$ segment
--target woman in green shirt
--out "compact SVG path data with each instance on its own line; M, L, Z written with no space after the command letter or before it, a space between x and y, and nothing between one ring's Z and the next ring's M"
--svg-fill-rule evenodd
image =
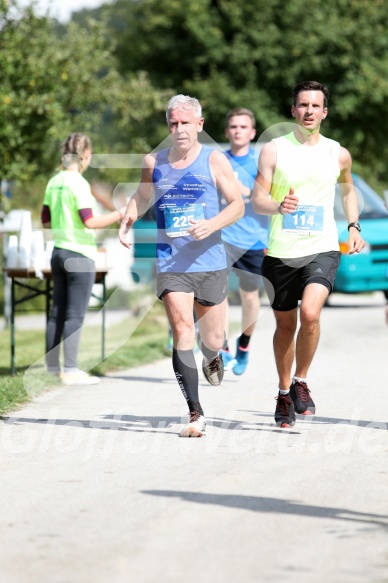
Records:
M101 216L95 216L95 199L92 194L89 183L81 176L89 165L92 153L91 141L87 136L79 133L72 133L65 141L62 148L62 160L63 168L48 183L44 197L41 217L43 228L52 228L54 247L51 262L53 285L53 301L47 327L46 344L47 348L46 363L50 373L59 374L63 385L88 385L98 383L100 379L78 369L78 358L81 330L95 280L97 249L95 229L104 228L122 219L123 212L117 210ZM60 347L63 340L64 364L62 373L60 366Z

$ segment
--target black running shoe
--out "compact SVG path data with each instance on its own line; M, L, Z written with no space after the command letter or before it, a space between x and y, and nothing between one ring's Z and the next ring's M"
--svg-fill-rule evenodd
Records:
M295 410L296 413L304 415L315 415L315 405L311 397L309 388L305 382L297 380L293 380L290 389L290 396L294 404Z
M219 353L214 359L210 360L205 357L203 357L202 367L203 373L207 381L211 384L215 386L220 385L223 379L224 373L224 365L222 357Z
M296 420L295 415L294 404L289 394L285 395L281 395L279 392L277 399L277 403L275 411L275 419L277 426L283 428L290 427L294 425Z

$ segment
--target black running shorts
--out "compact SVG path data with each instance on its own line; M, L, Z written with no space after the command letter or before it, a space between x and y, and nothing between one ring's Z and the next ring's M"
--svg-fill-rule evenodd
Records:
M262 263L265 255L265 249L257 250L244 250L229 244L230 243L224 243L227 259L229 269L232 269L239 278L239 285L241 289L247 292L258 290L260 288Z
M264 259L262 267L262 272L265 289L270 301L272 308L279 311L288 311L296 308L306 286L311 283L319 283L325 286L331 294L341 255L339 251L331 251L314 255L292 259L283 259L271 257L267 255Z

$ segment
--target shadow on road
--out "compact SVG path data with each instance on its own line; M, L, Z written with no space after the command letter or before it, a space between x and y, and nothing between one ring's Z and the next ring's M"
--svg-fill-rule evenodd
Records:
M187 417L169 416L140 416L128 414L107 414L95 419L88 419L31 418L14 416L0 416L0 420L9 425L37 424L63 426L102 430L154 432L160 433L166 429L172 429L176 426L186 422ZM297 415L299 423L296 427L288 430L278 428L274 425L272 413L255 411L243 411L261 417L268 418L268 422L250 422L239 419L229 419L214 417L207 418L208 425L219 429L228 430L253 431L264 431L277 432L281 434L300 434L297 428L302 429L310 424L320 424L345 425L370 429L387 430L387 424L383 422L361 420L311 416L307 418ZM165 433L174 433L174 431L165 431Z
M173 498L179 498L184 501L202 504L218 505L231 508L235 508L264 513L273 513L289 515L306 516L317 518L324 518L355 522L366 525L374 525L388 530L388 516L370 513L359 512L343 508L327 507L322 507L304 504L300 502L255 496L201 493L181 491L165 490L143 490L142 493L147 495L168 497Z

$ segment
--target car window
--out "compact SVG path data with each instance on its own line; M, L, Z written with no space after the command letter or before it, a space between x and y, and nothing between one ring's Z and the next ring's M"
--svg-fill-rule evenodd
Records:
M353 181L356 188L360 213L359 218L363 219L388 218L388 212L381 197L361 178L357 175L353 175ZM334 207L335 220L346 220L345 214L343 210L340 191L337 184Z

